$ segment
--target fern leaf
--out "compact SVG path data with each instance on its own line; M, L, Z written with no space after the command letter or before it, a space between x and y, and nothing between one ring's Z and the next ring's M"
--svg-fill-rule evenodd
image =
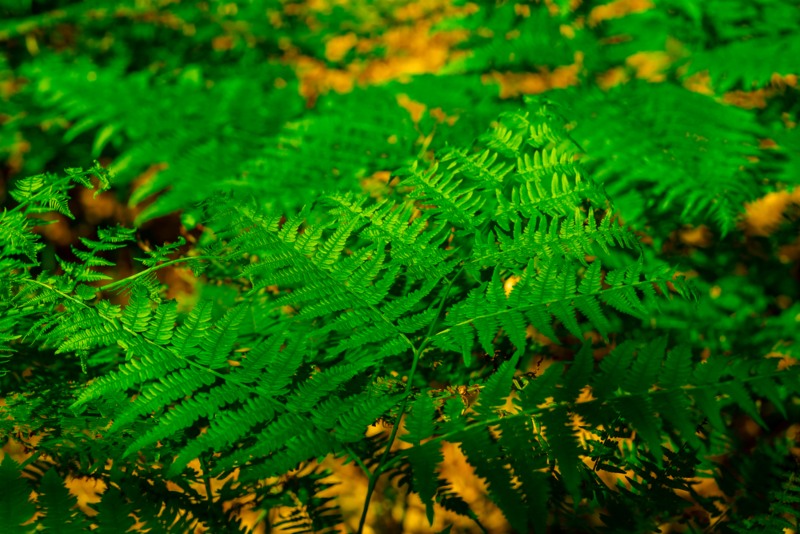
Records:
M504 405L510 391L513 378L519 358L518 356L513 356L511 360L504 361L497 371L490 376L488 380L484 383L475 408L476 413L479 418L487 418L494 413L496 409Z
M654 457L659 468L663 467L663 462L661 450L662 446L661 431L661 422L660 418L654 416L655 410L650 397L646 396L641 396L637 397L625 397L612 404L619 413L636 431L643 439Z
M402 183L407 186L414 187L412 198L424 200L434 206L436 211L445 219L466 229L474 228L484 219L477 214L485 202L480 195L475 195L475 187L464 187L460 180L455 180L455 173L446 171L439 173L438 161L427 171L419 171L417 161L407 171L409 176Z
M162 346L166 345L171 341L173 333L175 329L175 321L177 317L177 301L169 301L158 306L153 314L152 318L147 328L144 332L144 337L156 344Z
M124 455L129 455L139 451L148 446L165 439L191 426L201 417L205 417L227 405L242 401L246 396L241 387L233 382L228 382L206 392L202 392L170 409L158 419L158 425L138 437L128 445ZM160 398L155 398L152 405L147 407L154 409ZM254 418L254 425L258 420ZM134 409L140 411L138 406Z
M543 426L549 450L549 454L553 461L551 468L558 467L559 476L569 494L576 498L580 495L580 487L582 476L583 465L580 459L580 449L577 437L573 429L569 414L564 408L559 407L544 412L538 417Z
M172 346L177 353L183 355L187 353L190 349L199 345L204 338L205 333L210 327L210 323L212 315L212 303L209 301L202 301L196 305L186 320L176 331L172 341Z
M26 532L30 529L20 526L31 519L36 511L35 506L29 501L31 490L25 478L21 477L18 464L6 453L0 465L0 481L4 489L0 494L0 529L4 532Z
M423 445L416 445L407 452L409 462L411 466L414 487L426 509L426 515L429 525L433 525L434 511L434 500L439 486L437 473L437 469L444 459L440 442L434 442Z
M303 350L305 345L302 339L288 341L286 347L280 348L283 341L282 336L275 336L271 342L260 347L248 356L248 364L245 368L245 372L258 371L262 366L266 367L263 378L258 385L259 393L271 397L275 397L286 394L296 372L304 360ZM261 378L256 374L252 374L252 378Z
M40 491L38 502L40 510L45 514L41 522L44 529L67 534L86 532L88 525L82 512L77 509L77 499L70 494L63 481L54 469L50 469L43 476L39 487Z
M574 360L563 379L563 385L557 396L557 400L572 402L577 399L581 391L589 382L594 370L594 359L591 347L588 343L584 343L581 348L575 356Z
M148 292L143 286L137 285L132 290L129 304L125 309L121 319L122 323L131 331L139 333L146 331L152 314L152 307Z
M247 311L245 306L240 305L231 309L211 328L205 332L200 344L202 351L198 356L198 361L212 369L225 366L230 353L237 339L239 328ZM176 333L176 337L180 334L180 330Z
M630 369L626 374L626 379L621 386L624 390L634 394L642 393L649 390L657 381L661 368L668 340L664 337L659 337L646 344L637 351L637 356L633 362Z
M525 387L520 393L519 400L519 406L523 408L536 406L545 402L548 398L556 396L556 389L562 376L564 369L563 363L556 362L547 367L543 374L539 376Z
M528 528L528 519L525 504L511 481L512 474L505 467L500 449L492 440L486 428L478 427L463 431L459 436L461 442L460 447L463 452L479 477L485 480L488 491L493 501L497 503L506 518L515 530L519 532L526 532Z
M273 399L258 397L247 399L241 409L217 413L206 433L182 448L168 471L168 476L176 476L186 464L208 450L221 450L228 447L247 433L250 429L264 421L270 419L275 415ZM173 433L174 429L165 426L162 431ZM205 405L198 403L198 407L208 410L207 400ZM137 440L136 447L141 448L145 442ZM125 452L136 450L133 445ZM154 436L150 436L147 441L152 441Z
M363 438L368 426L372 425L377 419L386 413L402 399L404 395L375 396L368 392L360 394L354 408L340 415L335 430L335 437L342 443L350 443L358 441Z
M501 438L501 445L514 473L515 477L520 481L528 516L528 520L533 532L543 534L546 530L548 515L548 503L550 495L550 480L546 473L541 471L547 467L547 458L537 441L532 422L530 418L519 418L512 421L507 419L501 420L499 424Z
M136 401L119 414L115 419L111 431L118 431L126 425L134 421L138 416L150 413L166 406L170 403L185 397L204 386L211 385L216 377L208 373L192 368L183 368L167 375L157 383L149 385L143 389Z
M102 495L101 501L95 505L99 514L93 519L99 527L94 531L100 534L115 534L121 532L127 532L133 527L136 522L133 516L134 508L131 504L127 503L120 490L112 486L107 489Z
M338 453L342 448L331 434L312 429L303 433L299 433L286 441L286 448L250 468L243 473L241 479L245 481L251 481L270 477L293 470L301 463L311 458L317 458L325 456L331 453Z
M432 436L435 429L434 423L435 407L433 399L426 394L418 396L414 402L411 411L405 418L405 428L407 433L401 437L402 440L413 445L418 445L424 440Z

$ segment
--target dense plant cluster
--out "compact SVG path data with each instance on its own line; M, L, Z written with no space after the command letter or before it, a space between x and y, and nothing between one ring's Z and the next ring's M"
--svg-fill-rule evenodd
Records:
M795 184L800 178L800 132L797 128L800 8L791 0L445 1L174 1L68 2L4 2L0 8L0 160L3 172L0 231L0 532L462 531L477 532L773 532L798 527L800 488L797 479L800 242ZM364 485L357 510L346 505L334 467L355 469ZM447 464L457 455L480 483L483 504L455 481ZM391 517L391 499L410 509L409 494L418 497L425 525ZM96 499L78 503L73 488L77 480L91 481ZM500 510L495 520L477 511Z

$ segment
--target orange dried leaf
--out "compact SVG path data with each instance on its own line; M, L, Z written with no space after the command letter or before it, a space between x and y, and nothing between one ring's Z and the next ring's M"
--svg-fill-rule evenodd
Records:
M592 9L589 15L589 26L596 26L601 22L606 20L623 17L629 14L645 11L654 7L652 0L617 0L606 4L600 5Z

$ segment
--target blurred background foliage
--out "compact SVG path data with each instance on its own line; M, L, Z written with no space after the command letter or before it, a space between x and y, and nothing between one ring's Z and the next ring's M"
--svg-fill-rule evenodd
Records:
M394 172L415 160L470 143L499 112L518 108L526 95L543 94L571 120L571 135L586 154L584 162L609 193L622 219L640 232L647 255L683 264L698 288L699 302L671 301L656 328L679 334L700 352L763 353L795 365L798 349L800 238L798 234L800 160L797 75L800 71L800 6L792 0L616 0L612 1L312 0L190 1L172 0L68 1L0 0L0 201L16 178L97 160L114 173L113 190L94 199L88 192L73 201L77 220L63 218L42 229L55 250L69 258L68 246L103 224L138 224L143 247L192 235L197 201L232 189L247 190L266 206L293 213L325 190L360 191L381 198L394 188ZM765 429L741 420L739 454L730 456L759 488L758 462L797 450L799 424L781 424ZM369 513L373 532L428 532L422 506L387 485ZM448 475L493 532L507 528L501 514L482 498L483 490L455 449L448 451ZM363 481L350 466L330 465L338 476L342 513L358 513L363 499ZM199 289L179 270L164 270L170 295L188 299ZM103 490L89 478L74 478L70 489L86 509ZM699 493L725 496L723 477L703 480ZM728 512L721 508L717 517L698 508L703 524L712 525ZM27 451L10 439L3 450L19 458ZM122 257L115 268L121 277L133 269ZM460 526L464 520L444 512L436 516ZM244 523L256 525L257 517L242 510ZM542 352L553 355L559 348L543 345ZM770 437L755 447L755 436Z

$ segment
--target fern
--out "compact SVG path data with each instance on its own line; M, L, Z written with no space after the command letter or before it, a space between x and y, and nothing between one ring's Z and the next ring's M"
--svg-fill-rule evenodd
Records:
M431 529L447 509L485 531L492 529L449 475L445 451L456 445L513 531L645 532L676 521L700 530L702 520L687 518L687 498L698 512L733 529L777 529L796 524L794 479L776 476L788 463L793 445L781 424L797 419L796 321L795 237L786 223L767 237L746 231L755 200L771 191L790 199L796 161L792 73L796 7L770 0L732 10L715 3L661 1L638 13L616 13L617 4L489 2L438 8L363 2L322 10L311 4L213 2L203 8L154 2L69 6L39 14L16 8L0 26L8 57L0 59L0 146L13 178L0 215L0 437L17 440L34 454L18 464L7 451L0 465L0 530L246 531L239 510L251 506L268 528L324 533L348 526L362 533L385 478L420 496ZM356 464L368 487L359 520L343 517L326 459ZM434 75L417 75L428 67L404 55L428 28L448 46L449 61ZM105 483L94 515L78 508L64 481L85 475ZM83 222L90 190L114 207L113 226L90 230ZM163 284L180 269L191 268L195 297L176 297ZM59 49L57 25L81 24L80 48ZM765 105L743 110L729 89L757 88ZM42 172L89 154L103 161L88 169ZM720 498L695 489L697 478L714 479ZM640 67L642 54L665 60L654 73ZM76 234L67 247L56 244L54 228ZM412 73L384 83L389 64ZM691 90L706 70L711 80L702 93ZM333 80L358 86L327 94ZM788 200L782 214L788 223L797 218ZM546 91L543 97L516 99L513 94ZM113 21L117 46L104 37Z
M595 168L596 176L603 182L626 220L653 224L657 215L671 212L678 201L681 219L697 223L713 222L724 234L732 230L745 201L753 200L758 191L746 157L757 155L756 144L760 131L751 116L741 110L715 102L711 98L668 86L651 87L642 83L632 83L605 93L594 93L578 100L586 105L585 111L574 110L577 125L572 134L601 164ZM661 116L662 105L672 110L668 121ZM644 187L651 194L644 203L641 191ZM641 131L654 132L652 137L640 136ZM600 114L589 110L604 109ZM703 184L696 180L703 176Z
M799 490L796 480L796 473L792 472L785 480L780 490L772 493L769 508L769 513L744 520L741 524L732 526L735 532L766 532L776 529L794 528L797 524L798 512L796 508L799 501L797 494Z
M715 395L724 395L759 420L746 383L756 379L763 390L772 378L769 369L759 365L753 378L747 365L728 370L723 360L713 359L691 372L690 352L682 350L664 360L664 338L642 347L634 359L633 345L623 345L604 360L596 375L588 346L581 350L561 381L558 364L523 390L513 413L497 417L511 391L514 372L527 345L525 328L530 324L557 341L553 320L579 339L585 329L575 312L580 310L590 326L607 336L612 327L608 312L643 317L669 289L670 272L656 269L648 274L642 259L604 273L600 258L588 263L581 255L604 255L612 247L633 245L621 226L616 240L605 238L609 223L589 224L579 233L558 232L559 248L543 249L536 238L526 261L520 261L523 248L510 237L507 246L518 249L517 255L484 255L473 264L469 241L460 249L441 249L441 222L458 223L455 210L440 209L442 197L422 198L438 204L420 219L425 224L397 225L409 212L393 199L366 206L345 196L334 196L324 202L335 208L315 223L305 224L301 215L284 220L260 214L255 204L240 204L237 209L210 210L223 246L220 259L241 270L253 287L220 318L209 301L202 301L175 327L175 305L153 296L143 283L133 282L130 300L123 309L91 303L95 295L80 297L79 283L94 281L87 269L101 264L91 252L83 255L84 264L54 278L19 282L27 302L62 303L67 320L36 333L43 343L65 354L120 346L128 361L88 384L72 406L79 410L104 397L138 391L137 399L112 415L111 433L123 433L143 416L156 416L125 449L122 460L164 443L177 453L166 476L179 477L191 459L228 450L212 469L216 475L243 468L240 480L247 483L284 473L305 462L331 454L347 456L371 423L398 408L401 415L409 404L411 378L403 394L377 395L368 385L410 353L416 369L425 346L460 353L468 367L476 345L490 353L502 328L516 351L482 386L474 411L452 412L448 422L436 421L434 400L422 394L412 403L408 452L388 457L388 446L371 478L407 456L413 470L412 485L425 499L429 521L441 484L436 474L442 440L457 441L515 530L544 529L541 506L533 504L522 480L541 485L545 473L524 476L521 466L538 465L551 471L551 482L577 500L588 473L579 459L584 452L572 427L576 415L593 427L607 426L610 415L634 429L660 469L663 427L650 413L660 411L662 397L688 408L696 405L718 431L725 429ZM444 194L456 199L464 187L476 194L475 213L463 230L466 235L502 235L492 219L496 206L522 182L534 204L537 197L567 190L528 187L540 179L522 157L511 159L495 177L476 188L459 179ZM567 203L575 201L573 214L586 209L581 200L598 205L597 191L591 188L560 197L535 212L521 207L510 211L509 220L518 227L540 219L535 236L566 219ZM513 146L563 145L558 128L527 126L516 135L532 137ZM534 416L536 442L512 429L493 436L487 429ZM91 251L112 250L128 238L118 231L102 233L100 242L84 241ZM253 306L268 306L270 322L257 329L240 329ZM689 418L664 412L664 416L681 436L694 426ZM476 286L462 295L451 291L452 284L468 271ZM502 287L501 271L520 278L507 296ZM588 385L596 399L585 407L574 402ZM151 270L163 266L167 256L158 252L144 264ZM207 420L205 433L188 439L185 431ZM263 288L277 285L283 292L269 300ZM239 357L235 347L253 341L257 345ZM423 279L411 257L430 268ZM527 125L528 116L516 114L510 120ZM514 451L515 462L506 468L506 451ZM424 185L413 173L408 186ZM301 333L308 342L287 341ZM479 282L490 267L491 281ZM434 180L437 164L424 180ZM288 316L279 310L288 306L295 310Z
M28 522L33 516L36 510L34 505L29 500L31 489L21 477L17 463L9 457L5 456L0 467L2 471L2 481L5 489L2 495L2 502L0 524L4 530L10 532L19 531L21 525Z

